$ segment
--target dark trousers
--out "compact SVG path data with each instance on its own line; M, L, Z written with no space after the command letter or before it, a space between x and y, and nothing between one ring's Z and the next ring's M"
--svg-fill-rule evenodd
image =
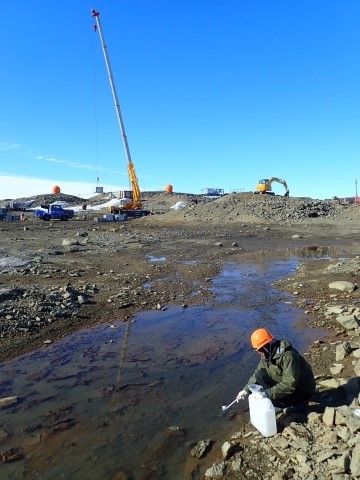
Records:
M274 406L284 408L297 405L297 404L308 401L311 398L312 394L307 393L300 390L296 389L293 393L287 396L277 400L273 400L272 402ZM265 369L260 369L256 374L256 383L261 386L266 390L276 385L276 382L272 380Z

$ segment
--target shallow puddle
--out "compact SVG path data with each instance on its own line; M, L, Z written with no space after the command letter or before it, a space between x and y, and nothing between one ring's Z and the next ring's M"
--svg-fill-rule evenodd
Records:
M151 255L147 255L147 259L151 262L164 262L166 261L166 257L155 257Z
M15 457L13 461L1 464L1 478L14 480L27 478L50 479L94 480L120 478L121 471L133 480L160 479L185 480L195 464L189 453L193 445L202 439L211 438L222 442L238 429L239 424L231 421L231 410L223 415L221 406L233 400L252 372L258 360L248 344L251 331L260 326L269 327L275 335L289 338L302 352L315 339L324 337L324 332L304 327L307 315L287 303L291 298L273 288L271 283L289 274L297 267L300 259L261 255L241 264L235 263L227 264L222 273L211 285L216 299L212 306L186 308L172 307L164 311L151 311L138 314L132 322L103 325L74 334L59 342L0 366L0 397L18 396L18 402L0 411L0 453ZM233 411L240 411L243 406L235 404Z

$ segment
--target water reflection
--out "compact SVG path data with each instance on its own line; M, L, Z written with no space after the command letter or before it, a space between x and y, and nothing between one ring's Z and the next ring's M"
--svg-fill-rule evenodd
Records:
M150 255L146 255L147 259L151 262L164 262L166 261L166 257L157 257Z
M18 395L18 403L0 411L0 453L18 452L20 460L2 464L2 478L16 479L31 478L45 479L62 478L97 480L113 478L121 473L135 480L151 478L169 478L173 479L200 478L203 472L189 476L193 467L188 455L193 444L204 438L222 439L237 427L231 425L230 416L222 414L221 406L230 403L249 376L258 360L251 350L248 341L251 332L259 326L270 327L275 335L288 337L301 350L322 333L309 329L295 330L295 325L305 320L304 313L288 304L289 297L276 291L271 284L294 270L298 264L298 258L287 259L262 256L248 263L226 265L220 277L214 280L215 305L189 308L172 307L164 311L143 312L125 324L103 325L72 335L62 341L10 362L2 363L0 370L1 397Z

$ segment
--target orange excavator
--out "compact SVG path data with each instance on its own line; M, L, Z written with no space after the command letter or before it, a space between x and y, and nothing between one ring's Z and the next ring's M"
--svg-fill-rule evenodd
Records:
M260 194L267 194L274 195L274 193L272 190L272 183L275 182L279 183L283 185L285 189L285 193L284 196L288 197L289 195L289 190L286 181L279 178L273 177L272 177L268 179L260 179L256 187L256 191L253 193Z
M121 208L111 207L114 211L111 213L123 213L119 210L125 210L128 215L130 215L132 211L136 211L136 217L149 215L150 211L142 209L141 195L134 164L132 161L124 124L121 112L120 105L115 87L114 80L107 51L107 47L105 43L100 21L100 13L92 8L91 13L96 22L94 25L94 31L99 33L103 52L110 83L112 93L115 105L116 111L124 146L127 163L129 178L131 186L131 198L125 198Z

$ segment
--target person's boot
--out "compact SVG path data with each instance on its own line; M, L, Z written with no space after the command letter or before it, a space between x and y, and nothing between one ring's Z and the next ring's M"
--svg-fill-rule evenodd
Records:
M288 406L290 407L283 408L283 412L288 414L295 413L300 413L305 411L307 407L309 402L308 400L304 400L304 401L298 403L294 405Z

